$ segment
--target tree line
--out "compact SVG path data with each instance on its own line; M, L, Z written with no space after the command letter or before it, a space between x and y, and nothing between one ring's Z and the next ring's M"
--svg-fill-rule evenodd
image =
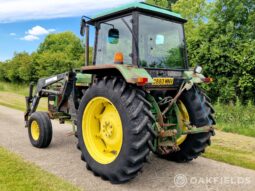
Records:
M255 5L254 0L152 0L147 0L146 2L167 8L179 13L189 21L185 25L185 32L188 49L189 61L191 66L200 65L203 67L205 75L214 78L214 83L203 87L207 89L209 95L214 101L219 100L225 103L234 102L238 99L245 103L249 100L254 101L255 95ZM71 68L82 66L84 63L84 48L80 39L70 32L55 34L50 34L34 53L30 54L24 52L15 54L13 58L0 65L0 80L4 80L12 82L25 82L34 81L41 77L49 76L58 73L67 71Z
M37 50L31 54L26 52L14 53L13 59L0 63L0 80L16 83L27 83L31 81L36 81L40 78L68 71L74 68L78 68L84 64L84 49L82 41L74 34L71 32L62 32L64 33L52 34L48 35L45 39L39 46Z

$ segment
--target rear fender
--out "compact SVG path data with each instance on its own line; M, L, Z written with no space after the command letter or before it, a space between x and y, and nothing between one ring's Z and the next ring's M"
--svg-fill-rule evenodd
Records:
M149 73L145 70L146 69L136 67L132 65L128 65L112 64L104 64L100 65L86 66L81 68L82 73L100 75L105 76L109 75L114 76L122 76L124 80L128 83L133 84L139 84L139 79L143 78L147 78L147 82L144 85L148 83L153 83L153 80Z

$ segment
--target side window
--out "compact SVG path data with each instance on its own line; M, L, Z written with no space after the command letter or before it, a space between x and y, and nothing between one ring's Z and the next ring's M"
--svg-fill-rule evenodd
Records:
M122 53L123 57L123 63L126 64L132 64L132 60L131 56L132 50L132 35L125 23L127 23L132 30L131 16L128 16L123 18L125 21L124 23L122 19L117 19L110 21L100 23L100 27L98 35L98 40L96 60L96 64L113 64L114 62L114 57L116 53Z

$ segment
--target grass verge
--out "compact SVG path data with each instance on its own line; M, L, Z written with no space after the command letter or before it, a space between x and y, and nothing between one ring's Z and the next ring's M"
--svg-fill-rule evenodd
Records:
M246 168L255 170L255 157L254 153L255 149L255 138L231 133L227 133L220 131L216 131L216 136L212 137L212 145L209 147L207 147L206 151L203 155L204 157L212 159L230 164Z
M1 191L35 191L33 190L42 191L79 191L79 189L71 184L49 173L30 163L26 162L20 157L0 147L0 187Z
M16 94L25 96L28 95L29 89L29 85L23 84L14 84L6 82L1 82L0 80L0 92L11 92Z
M240 134L246 136L255 137L255 106L250 103L246 105L242 105L238 103L235 105L225 105L217 103L218 104L215 104L216 115L217 129L222 131Z
M28 86L24 85L20 85L12 84L4 82L0 82L0 105L23 111L25 111L26 107L25 97L28 93ZM38 111L47 111L47 100L44 98L43 97L40 101L38 108Z

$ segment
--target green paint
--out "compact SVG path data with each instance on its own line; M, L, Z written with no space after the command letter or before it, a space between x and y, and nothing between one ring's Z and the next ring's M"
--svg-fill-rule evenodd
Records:
M175 102L173 105L167 113L167 123L173 124L177 124L174 126L166 127L165 130L172 130L176 129L177 131L177 132L176 136L172 136L171 139L171 141L175 143L178 138L182 135L182 130L179 125L181 121L180 116L180 111L178 106Z
M135 80L140 77L143 77L148 79L148 83L153 83L153 80L149 73L145 70L145 69L132 66L122 65L116 64L116 67L120 72L126 81L130 83L131 81L136 82Z
M151 104L152 105L151 110L152 114L154 115L156 120L154 124L153 123L152 128L155 132L159 132L158 131L157 125L160 125L156 123L158 123L158 116L160 115L161 111L158 105L158 104L153 96L149 94L148 93L146 99L147 97L147 99ZM153 143L153 147L154 151L156 151L158 147L158 138L155 138Z
M58 96L55 96L54 105L54 107L57 107L58 101Z
M157 120L158 118L158 117L161 113L161 111L158 104L153 96L149 94L147 94L147 99L151 104L152 106L151 111L154 115Z
M77 73L76 75L77 81L76 79L76 84L77 86L81 85L85 85L86 86L91 83L92 77L92 75L90 74Z
M142 9L148 11L152 11L156 13L164 14L168 16L177 17L175 18L183 19L180 14L172 12L166 9L158 7L141 2L135 2L133 3L126 4L112 9L111 9L104 11L99 14L98 14L91 18L93 19L97 19L101 17L102 17L118 12L124 11L129 9L133 9L137 8Z
M157 150L159 143L162 142L171 141L169 142L175 143L177 139L181 137L184 132L183 131L180 127L181 119L180 114L181 116L180 111L177 103L174 103L172 107L170 109L166 114L166 123L173 124L177 124L174 126L164 127L160 127L160 128L165 130L165 131L169 130L173 130L176 129L177 131L177 132L176 136L168 137L159 137L154 139L154 143L153 146L155 150ZM150 102L152 106L151 111L154 116L155 116L156 120L156 121L152 126L153 130L157 132L158 132L157 124L158 125L159 125L158 120L160 115L162 114L159 106L157 102L154 97L148 94L146 98Z
M195 127L191 128L188 130L182 132L182 134L194 134L208 132L212 130L212 127L208 126L204 126L206 127L201 127L197 128Z

